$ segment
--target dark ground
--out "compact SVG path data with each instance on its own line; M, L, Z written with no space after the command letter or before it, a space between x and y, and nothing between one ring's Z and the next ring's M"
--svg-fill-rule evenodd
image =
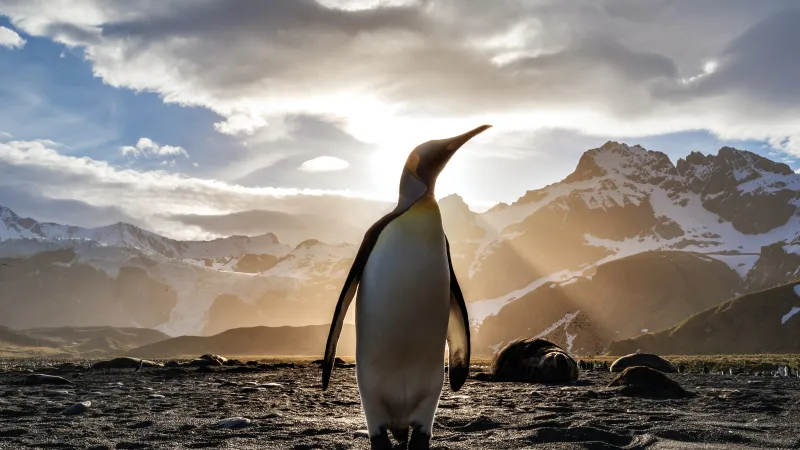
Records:
M368 440L355 432L365 429L353 368L336 368L328 392L320 390L320 368L304 362L293 368L274 365L219 367L198 373L196 368L124 370L66 370L59 373L75 385L20 386L16 384L26 376L25 369L42 370L43 360L0 360L0 449L152 449L215 448L238 449L369 449ZM489 383L470 379L458 393L451 393L446 382L437 415L432 449L492 449L537 448L545 449L780 448L800 448L800 379L749 375L670 374L697 397L679 400L653 400L623 397L616 390L605 387L614 376L607 372L581 372L579 381L564 385L536 385L516 383ZM252 421L241 429L222 429L216 424L220 419L240 416ZM88 411L70 417L61 413L74 402L92 401ZM258 388L265 383L281 384Z

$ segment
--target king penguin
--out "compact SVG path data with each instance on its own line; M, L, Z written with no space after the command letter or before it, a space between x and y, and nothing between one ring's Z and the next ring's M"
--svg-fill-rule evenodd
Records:
M443 229L440 211L434 196L435 180L456 151L472 138L491 127L485 124L459 136L425 142L411 152L401 173L398 203L394 209L371 226L366 233L347 276L336 305L327 341L323 363L322 390L327 389L334 364L336 348L346 313L357 291L356 314L356 376L372 450L392 449L389 431L402 447L416 450L429 448L433 423L443 384L445 342L448 348L449 382L452 391L458 391L466 380L469 371L470 353L469 320L464 298L452 266L449 243Z

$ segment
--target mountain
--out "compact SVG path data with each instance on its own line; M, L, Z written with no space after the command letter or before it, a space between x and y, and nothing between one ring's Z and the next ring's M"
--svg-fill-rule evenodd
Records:
M526 193L512 204L501 204L484 213L474 213L457 194L439 200L456 272L465 295L475 330L475 347L487 352L502 340L544 334L567 346L567 332L573 337L578 323L592 324L574 338L573 346L592 352L614 339L633 337L643 329L655 331L731 297L780 285L800 275L800 177L785 166L747 151L724 147L715 156L692 153L675 164L663 153L612 141L583 153L574 171L561 181ZM16 328L65 324L152 327L171 335L193 334L214 335L230 328L285 325L298 326L329 323L333 308L359 242L326 243L311 235L292 248L268 234L252 238L237 236L205 242L175 241L124 223L93 229L35 222L3 208L0 217L0 269L0 309L14 312L0 316L0 324ZM658 271L674 284L712 280L714 288L699 287L705 298L663 283ZM603 316L604 308L570 300L574 295L612 304L621 320ZM637 287L630 295L612 294L615 284ZM531 315L527 324L517 324L515 315ZM620 266L638 275L639 282L626 277ZM560 339L549 331L554 326L565 333ZM654 310L665 316L661 321L652 317ZM660 302L676 303L671 310Z
M329 325L311 325L298 327L246 327L233 329L210 336L182 336L143 346L129 351L126 356L145 358L171 358L193 356L209 353L231 356L263 355L282 356L286 355L322 357L329 329ZM337 356L353 356L355 352L355 331L353 325L347 325L343 327L337 350Z
M481 271L474 283L487 289L479 297L494 297L525 286L547 275L561 271L575 271L594 263L648 250L667 249L728 254L721 258L745 274L757 260L761 247L781 242L785 245L800 246L800 175L794 174L785 164L773 163L749 152L723 148L718 155L699 158L692 154L674 166L664 153L645 150L641 147L609 142L599 148L587 151L581 158L575 171L561 182L527 193L512 205L499 205L482 216L501 235L476 256L476 263L497 268ZM777 208L759 206L781 204Z
M0 355L10 355L31 354L94 357L123 354L131 349L168 339L167 335L156 330L144 328L86 327L69 327L39 328L24 330L15 330L0 325Z
M169 258L209 259L243 255L247 253L283 255L289 252L291 247L279 243L274 234L267 234L253 237L243 236L235 236L207 241L179 241L167 238L123 222L99 228L86 228L48 223L42 223L30 218L22 218L8 208L0 206L0 241L26 239L62 242L64 246L69 246L74 241L92 241L108 246L136 249L144 253ZM12 252L7 251L0 254L8 255Z
M696 312L724 301L733 296L741 283L738 274L724 263L697 253L677 251L648 251L599 265L594 271L562 281L547 282L505 306L495 315L488 316L480 326L474 338L474 352L478 355L487 356L520 336L528 336L544 338L578 354L598 354L603 352L612 340L633 337L650 330L661 330Z
M683 355L736 353L743 354L774 353L800 353L800 279L792 283L744 295L706 309L689 317L676 325L656 333L648 333L634 338L617 341L610 344L609 353L613 355L623 355L638 351L663 354L679 354Z

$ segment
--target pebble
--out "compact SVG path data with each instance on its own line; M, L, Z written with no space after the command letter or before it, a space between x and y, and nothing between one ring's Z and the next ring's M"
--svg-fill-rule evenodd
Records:
M368 430L359 430L355 431L353 436L356 438L365 438L369 439L369 434Z
M155 400L165 399L165 396L161 394L150 394L148 397L148 399Z
M232 417L219 420L217 424L219 427L231 429L235 429L247 427L251 423L250 419L242 417Z
M75 415L83 413L89 410L91 405L91 401L84 401L76 403L64 410L62 414L67 415Z
M257 387L262 388L275 388L282 387L283 385L279 383L269 382L271 383L266 383L258 385Z

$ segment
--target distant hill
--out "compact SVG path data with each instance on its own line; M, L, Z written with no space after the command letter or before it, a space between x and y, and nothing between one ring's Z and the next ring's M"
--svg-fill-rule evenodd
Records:
M129 348L137 347L150 344L169 339L169 335L157 330L145 328L100 326L70 327L35 328L24 330L28 335L46 337L64 345L70 345L81 344L94 339L111 339Z
M635 338L622 340L612 343L609 350L610 355L623 355L638 351L661 354L679 354L683 355L716 354L800 353L800 279L792 283L738 297L692 315L677 325L663 331L645 334Z
M201 355L207 353L225 355L250 355L273 356L288 355L322 357L330 325L311 325L298 327L267 327L263 326L232 329L212 336L183 336L136 348L128 352L127 356L146 358L171 358ZM355 330L353 325L344 325L337 349L338 356L355 356Z
M0 341L6 345L10 346L31 347L50 347L59 345L56 342L48 338L32 336L24 332L15 330L5 326L0 325Z
M122 354L133 348L154 343L171 337L159 331L145 328L87 327L66 327L40 328L24 330L15 330L0 325L0 355L20 355L59 354L65 356L97 357Z

